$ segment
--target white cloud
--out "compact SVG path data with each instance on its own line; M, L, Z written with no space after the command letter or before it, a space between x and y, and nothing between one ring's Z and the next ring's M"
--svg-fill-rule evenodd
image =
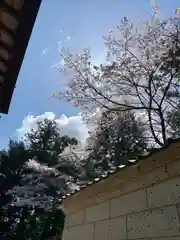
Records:
M29 115L25 117L20 128L18 129L17 130L17 135L18 139L20 139L29 131L37 127L37 122L46 118L51 120L55 120L59 127L61 136L62 135L67 135L71 137L75 137L76 138L83 143L84 143L86 139L88 136L88 129L86 125L83 122L80 115L77 115L68 117L64 115L63 115L60 117L55 116L55 114L51 112L45 112L44 114L36 116L32 115Z
M68 35L67 40L70 40L71 38L71 36L69 36Z

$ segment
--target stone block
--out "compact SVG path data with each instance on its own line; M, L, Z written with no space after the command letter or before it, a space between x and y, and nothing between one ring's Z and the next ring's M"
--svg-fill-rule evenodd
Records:
M63 240L72 240L70 238L70 234L68 229L64 229L63 234Z
M70 227L71 226L82 224L84 223L85 210L80 210L82 211L79 211L75 213L68 215L67 214L66 221L66 226Z
M153 184L161 182L164 180L169 178L169 176L164 166L156 168L152 171L150 171L145 174L143 174L136 178L126 182L122 183L119 187L119 194L122 195L148 186ZM113 193L112 194L113 196Z
M176 160L178 161L175 161L166 165L168 174L171 176L175 176L180 175L180 160Z
M109 218L110 211L109 210L109 205L110 207L109 201L105 201L105 202L100 203L86 209L85 220L87 222L93 222L103 220Z
M147 194L148 204L150 208L157 207L159 207L167 205L171 205L180 201L180 176L179 178L175 178L155 185L147 188Z
M119 218L109 219L95 223L95 240L120 240L118 239L124 240L127 238L126 227L126 217L117 217Z
M124 195L117 198L112 199L110 202L110 215L111 217L115 217L127 214L128 213L137 212L147 209L147 202L145 189L140 189L140 190Z
M66 234L63 240L82 240L80 239L87 240L94 240L94 225L92 224L86 224L88 225L83 225L75 226L71 228L70 227L68 233L66 233L67 235Z
M127 220L128 238L131 239L146 238L176 236L180 234L180 224L178 216L178 212L176 206L169 206L171 207L167 207L158 209L154 209L150 211L146 211L129 215Z

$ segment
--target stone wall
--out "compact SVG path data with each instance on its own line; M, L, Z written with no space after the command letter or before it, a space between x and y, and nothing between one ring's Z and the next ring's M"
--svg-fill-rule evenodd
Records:
M135 165L124 169L110 176L110 177L84 189L77 194L68 198L64 202L64 210L67 215L66 224L63 237L64 240L109 240L132 239L151 240L156 239L161 240L165 239L172 240L180 240L180 143L175 143L166 149L146 159L140 161Z

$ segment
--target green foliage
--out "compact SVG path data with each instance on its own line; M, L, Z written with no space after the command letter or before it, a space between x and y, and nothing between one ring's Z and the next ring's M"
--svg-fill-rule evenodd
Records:
M168 114L168 122L171 127L171 129L174 130L170 132L170 135L175 138L179 138L180 136L180 107L179 105L179 109L175 109L175 110Z
M128 160L133 159L142 154L146 150L147 146L147 141L145 129L141 126L141 122L135 119L134 113L128 112L119 114L110 112L104 112L102 115L97 127L94 138L95 141L93 145L88 147L90 151L89 159L93 159L94 161L95 168L103 170L107 170L112 167L116 167L122 164L126 164ZM92 145L93 136L90 141Z
M65 216L62 210L57 208L50 211L46 211L46 210L37 214L38 210L37 208L35 213L28 218L27 222L27 226L26 233L30 239L35 240L39 240L50 239L56 235L61 236L63 228L64 228Z
M70 138L69 136L61 136L57 124L54 120L50 120L46 119L42 121L37 122L37 128L32 130L26 134L26 141L31 151L32 157L36 157L36 158L40 163L44 163L50 166L57 164L58 158L58 156L65 148L66 147L70 145L77 145L78 141L74 138Z
M86 160L83 166L83 169L85 173L84 176L85 174L85 179L83 180L87 181L91 181L97 177L98 177L99 174L98 173L96 170L97 170L96 167L96 162L92 161L93 160L89 157L92 155L89 155L89 156Z
M16 239L21 240L30 239L35 240L48 239L60 234L61 236L64 225L65 216L61 209L58 208L58 198L68 190L67 179L70 183L77 174L78 170L74 168L73 164L69 165L67 163L60 161L59 156L68 145L77 145L77 139L66 136L60 136L59 130L55 121L46 120L38 123L37 129L29 132L26 137L26 143L10 141L8 150L0 152L0 235L0 239L4 240L9 239ZM31 162L32 166L28 164L30 159L35 159Z
M68 189L66 182L70 176L71 180L69 181L76 181L79 177L80 174L78 169L73 162L69 161L65 161L60 155L64 150L64 149L70 145L77 145L78 141L74 138L70 138L69 136L61 136L60 131L58 127L56 122L53 120L44 119L46 120L40 121L37 124L37 128L30 131L26 136L26 142L29 149L31 155L31 159L35 159L39 163L43 165L47 166L53 170L51 172L46 171L41 174L40 182L45 184L47 188L46 189L46 194L52 198L59 197L65 193ZM32 174L32 172L29 173Z
M23 177L22 172L23 174L23 168L24 164L28 161L29 157L29 153L22 142L19 143L12 141L9 142L9 147L7 151L2 151L0 158L0 227L1 225L0 231L0 235L1 239L10 239L10 237L16 231L18 227L17 220L18 218L22 223L22 216L24 215L24 211L20 208L11 204L16 198L16 193L13 191L15 187L20 186Z

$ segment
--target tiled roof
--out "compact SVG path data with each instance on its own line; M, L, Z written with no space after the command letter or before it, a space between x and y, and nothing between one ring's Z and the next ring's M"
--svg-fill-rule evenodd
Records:
M71 196L74 195L80 191L99 182L104 179L105 179L114 174L120 171L122 171L126 168L135 164L139 163L139 161L144 160L145 160L151 156L157 153L162 151L167 148L171 145L177 142L180 142L180 138L176 138L178 139L168 139L167 143L162 147L160 148L154 148L150 151L145 154L139 156L138 158L129 160L127 164L125 165L119 165L117 168L111 169L97 178L96 178L92 181L87 183L80 186L76 189L68 193L61 198L60 201L61 202L65 199L66 199Z

